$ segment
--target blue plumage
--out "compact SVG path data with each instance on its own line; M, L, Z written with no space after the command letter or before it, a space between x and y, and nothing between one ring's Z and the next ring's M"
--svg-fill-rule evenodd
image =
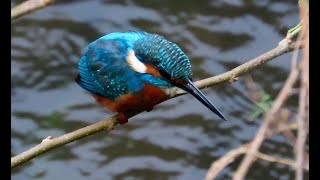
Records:
M126 123L127 119L122 112L129 110L150 110L155 105L159 103L167 97L164 91L165 88L176 86L185 90L195 97L213 112L223 119L226 119L191 81L192 77L191 66L189 59L183 51L175 44L158 35L140 31L131 31L129 32L117 32L106 35L89 44L86 51L82 56L78 64L79 73L76 80L81 87L92 93L96 100L110 109L120 113L121 124Z
M161 77L156 77L146 73L143 74L135 71L126 63L127 52L132 49L136 54L137 58L142 62L151 64L158 68L163 70L174 77L179 78L191 78L191 66L187 57L178 46L173 43L166 40L161 36L139 31L132 31L120 33L118 32L109 34L102 37L91 43L88 47L84 55L82 56L78 65L79 71L79 77L77 81L81 87L93 93L99 94L108 98L113 99L117 97L128 93L140 91L144 87L144 83L149 83L153 85L165 88L172 87L173 85Z

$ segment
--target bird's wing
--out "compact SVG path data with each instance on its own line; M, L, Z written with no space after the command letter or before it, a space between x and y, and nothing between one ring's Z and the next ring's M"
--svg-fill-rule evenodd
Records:
M143 87L143 83L140 78L136 77L136 72L132 70L126 61L127 51L127 47L125 42L105 39L99 39L88 46L88 48L86 52L81 58L78 65L79 70L79 74L76 80L79 85L92 93L99 94L110 99L112 99L130 92L135 92L141 90Z

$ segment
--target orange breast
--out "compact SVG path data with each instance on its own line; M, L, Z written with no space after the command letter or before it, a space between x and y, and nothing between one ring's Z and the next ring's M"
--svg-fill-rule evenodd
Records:
M124 95L123 95L119 97L114 100L110 100L104 97L95 94L93 95L99 103L103 104L105 106L112 111L117 112L123 112L127 110L151 110L155 105L164 100L167 96L161 88L149 84L145 84L144 88L141 91Z
M153 75L154 76L161 76L158 70L152 65L148 63L143 64L147 67L147 68L146 72Z

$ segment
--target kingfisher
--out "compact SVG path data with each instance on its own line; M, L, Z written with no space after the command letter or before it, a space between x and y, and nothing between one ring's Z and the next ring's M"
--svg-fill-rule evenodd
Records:
M148 111L152 110L154 106L168 98L166 90L173 87L181 88L192 95L214 113L224 120L227 120L221 113L192 82L192 77L191 64L189 58L178 45L166 39L161 35L149 33L144 31L133 30L126 32L115 32L102 36L88 45L85 52L81 57L78 63L78 74L75 80L81 87L92 94L96 101L107 107L110 111L117 112L121 124L128 122L128 118L123 113L130 110L144 110Z

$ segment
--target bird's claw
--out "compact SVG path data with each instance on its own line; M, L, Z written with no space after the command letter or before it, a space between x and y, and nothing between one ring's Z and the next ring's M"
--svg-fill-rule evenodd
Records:
M128 122L128 118L125 116L123 112L119 112L117 116L118 116L119 123L122 125L127 123Z

